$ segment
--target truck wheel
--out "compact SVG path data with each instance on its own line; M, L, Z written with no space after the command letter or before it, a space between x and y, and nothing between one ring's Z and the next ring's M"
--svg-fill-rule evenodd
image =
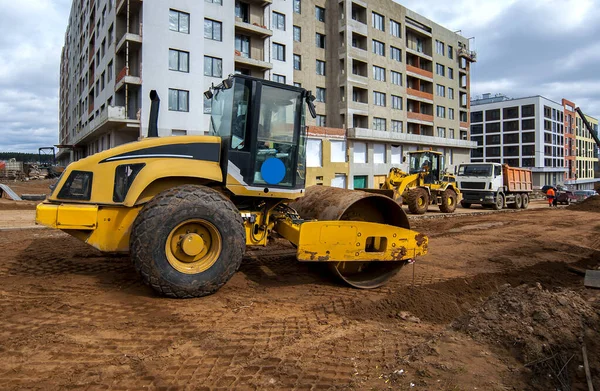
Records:
M529 204L529 198L528 194L524 193L523 195L522 193L522 206L521 204L522 209L527 209Z
M502 194L498 194L496 201L496 203L492 205L493 209L496 210L500 210L503 208L504 204L504 197Z
M457 200L457 196L456 192L452 189L447 189L442 193L441 202L439 206L441 212L446 213L451 213L455 212Z
M407 202L409 210L412 214L426 214L429 204L429 196L426 190L422 188L416 188L409 191L407 198Z
M464 208L469 208L471 207L471 203L466 202L462 201L461 202L461 206Z
M166 190L161 193L144 206L134 221L130 241L130 250L133 264L145 283L163 295L178 298L198 297L212 294L228 281L239 267L245 250L245 232L242 218L233 203L220 193L208 187L192 185L185 185Z
M518 209L522 208L522 199L521 194L516 194L514 199L514 203L513 203L509 206L513 209Z

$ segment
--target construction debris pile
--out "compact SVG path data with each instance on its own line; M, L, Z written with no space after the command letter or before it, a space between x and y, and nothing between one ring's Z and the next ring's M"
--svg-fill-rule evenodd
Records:
M596 348L600 337L600 308L595 308L582 299L579 294L571 290L561 289L550 291L543 288L541 284L523 285L514 288L507 284L496 294L492 295L482 306L473 309L453 323L454 328L465 332L477 339L503 346L509 350L537 375L553 381L557 385L564 382L569 370L576 372L582 361L581 354L583 345L587 343L589 349ZM600 362L589 363L591 368L600 368Z
M65 167L44 165L29 163L24 163L13 159L6 161L0 161L0 179L9 180L31 180L51 178L55 178L59 177Z
M598 196L593 196L586 199L579 203L573 204L568 207L568 209L577 211L594 212L600 212L600 195L596 195Z

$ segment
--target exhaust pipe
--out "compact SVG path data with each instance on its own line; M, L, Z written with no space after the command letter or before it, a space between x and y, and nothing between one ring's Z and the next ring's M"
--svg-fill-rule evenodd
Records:
M149 96L150 94L151 103L149 120L148 129L148 137L158 137L158 117L159 111L160 99L156 91L157 90L151 90Z

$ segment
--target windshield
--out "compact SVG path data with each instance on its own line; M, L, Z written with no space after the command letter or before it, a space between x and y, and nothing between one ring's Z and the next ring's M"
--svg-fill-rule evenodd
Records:
M409 173L412 174L431 170L431 157L429 153L410 153L410 160Z
M491 177L492 176L493 166L491 165L461 165L459 168L458 175L461 176Z
M232 88L221 90L216 90L211 103L211 117L209 134L217 136L226 137L232 136L232 144L239 143L244 139L248 112L248 104L250 91L247 85L243 82L235 81ZM233 149L237 146L232 145Z

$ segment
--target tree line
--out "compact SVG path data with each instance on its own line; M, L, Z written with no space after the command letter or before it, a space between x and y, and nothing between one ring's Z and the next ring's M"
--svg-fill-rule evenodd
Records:
M30 153L8 152L0 152L0 161L7 161L14 158L17 161L27 163L52 163L52 154L44 154L40 155L36 153Z

